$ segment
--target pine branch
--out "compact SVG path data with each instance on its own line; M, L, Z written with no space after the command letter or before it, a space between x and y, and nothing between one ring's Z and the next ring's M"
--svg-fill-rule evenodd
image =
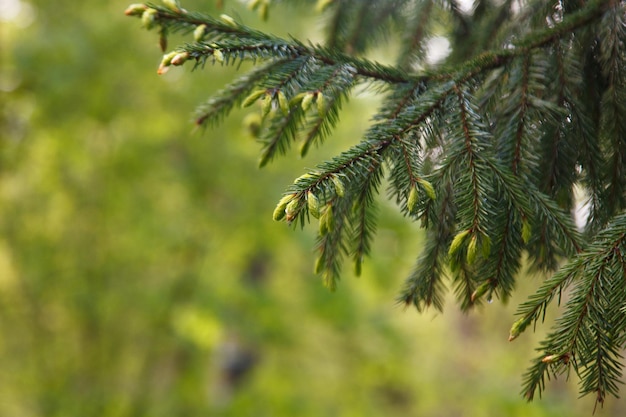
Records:
M283 72L283 66L290 62L278 60L270 62L251 71L215 94L205 103L199 106L196 110L195 123L198 125L213 125L218 123L236 106L240 106L258 84L260 84L269 77L273 71Z
M608 394L618 396L618 385L622 372L622 357L620 352L624 347L626 328L626 320L623 310L623 297L626 290L626 257L626 212L615 218L610 225L598 234L596 241L589 249L572 260L542 286L537 291L527 302L521 305L518 314L523 315L512 327L510 340L516 338L530 322L538 320L553 297L569 285L573 286L572 296L565 305L565 312L557 321L554 329L542 344L543 355L536 360L526 375L524 391L529 401L537 391L541 394L545 375L555 374L572 365L581 378L581 395L595 393L597 404L602 404Z
M284 211L288 220L297 218L302 225L308 213L319 219L319 228L317 248L318 254L315 270L323 276L324 284L331 289L335 288L340 275L341 263L344 254L350 254L353 258L358 272L363 257L369 253L370 242L374 231L374 225L372 217L362 218L364 214L372 212L374 201L372 197L380 182L382 164L391 142L383 140L362 142L330 161L318 165L314 171L299 178L289 190L295 200L302 202L289 213L290 209L287 203L279 203L276 210L280 213Z
M389 179L388 193L406 216L421 221L427 240L399 300L420 310L431 307L442 310L448 274L462 310L494 297L509 298L522 263L552 274L520 308L509 340L544 318L548 305L566 293L564 312L540 347L541 354L525 374L524 394L529 400L544 390L546 380L574 370L581 379L581 394L594 394L598 405L609 395L616 395L623 359L620 354L626 343L626 317L623 299L626 292L626 118L626 1L611 0L530 1L522 11L512 11L510 0L497 5L487 0L478 1L474 13L463 14L457 1L401 0L339 0L322 4L329 19L327 45L314 45L262 33L224 16L218 19L187 11L177 6L133 5L126 14L141 17L144 27L158 29L163 46L169 33L194 33L194 42L180 46L164 56L158 73L191 60L196 68L211 64L232 65L247 61L262 65L223 89L198 110L197 124L212 124L222 119L234 106L260 104L259 139L263 145L261 166L299 141L301 155L330 136L345 101L358 85L374 86L385 99L360 142L296 180L275 208L274 219L303 227L312 217L319 222L316 269L331 290L336 287L344 257L351 257L358 276L376 230L376 199L384 173ZM423 45L433 30L432 16L445 16L451 23L452 54L439 68L426 66ZM356 56L380 41L397 25L404 55L394 67ZM591 204L586 234L581 236L570 213L578 202L575 190L582 186ZM266 16L266 1L252 2Z
M370 254L372 241L376 231L375 202L374 198L381 181L382 173L382 164L379 164L376 169L372 170L365 181L361 190L354 198L352 213L350 234L348 240L351 244L350 254L354 264L354 272L356 276L360 276L364 258Z
M397 300L407 306L414 305L419 312L431 306L439 311L443 311L444 297L446 287L443 281L444 268L447 263L447 252L454 228L454 220L456 216L456 207L453 201L453 187L449 184L444 187L437 187L440 191L439 196L429 209L432 215L434 225L426 230L426 242L412 272L406 281L405 288Z
M236 22L229 17L219 20L206 15L181 9L177 11L151 4L135 5L133 9L129 8L126 13L131 16L145 16L146 11L152 11L152 22L148 28L159 25L170 33L195 31L199 27L205 27L200 38L205 40L196 44L187 44L176 50L177 53L188 53L184 60L179 60L178 66L190 59L195 59L196 63L204 63L218 51L219 61L233 62L237 59L282 58L289 56L311 56L328 65L348 64L354 66L357 74L363 77L388 83L399 83L415 81L440 80L454 79L460 82L466 81L479 73L501 66L514 57L526 54L531 50L543 47L597 18L607 6L604 0L589 1L586 7L572 14L553 27L532 33L515 43L513 48L486 52L456 67L444 68L436 74L426 74L422 76L409 75L398 69L351 56L332 49L319 46L308 46L296 41L288 41L262 33Z

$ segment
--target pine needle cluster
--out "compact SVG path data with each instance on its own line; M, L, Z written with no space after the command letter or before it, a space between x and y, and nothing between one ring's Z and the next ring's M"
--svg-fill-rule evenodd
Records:
M326 19L326 41L321 45L281 38L248 27L226 15L215 17L183 9L176 0L164 0L162 4L133 4L125 14L139 17L145 29L157 29L165 50L169 33L189 34L190 41L165 54L158 71L163 74L170 66L191 63L195 69L209 64L236 65L246 60L257 64L253 70L229 84L197 109L196 124L205 126L219 122L233 107L258 105L260 118L261 167L297 144L301 155L330 137L344 103L359 85L372 89L385 98L361 141L297 179L277 205L273 218L301 226L315 218L319 226L315 268L329 288L335 289L344 259L350 259L358 276L364 257L369 255L376 229L376 197L385 178L389 194L407 217L419 222L426 231L426 242L399 300L420 310L430 307L441 310L448 280L464 310L495 297L505 300L511 295L523 264L547 273L548 278L518 310L519 318L511 329L510 341L543 317L548 304L566 294L563 313L539 348L540 354L526 373L523 394L530 400L543 391L545 379L573 370L579 375L581 394L593 394L600 405L608 395L617 396L626 342L626 1L614 0L477 0L468 12L457 0L330 0L289 2L304 8L315 7ZM371 48L392 41L400 45L397 62L385 66L366 58ZM434 36L443 36L451 43L450 54L440 63L430 61L427 44ZM250 0L248 5L264 18L282 1ZM574 211L582 204L588 212L577 227Z

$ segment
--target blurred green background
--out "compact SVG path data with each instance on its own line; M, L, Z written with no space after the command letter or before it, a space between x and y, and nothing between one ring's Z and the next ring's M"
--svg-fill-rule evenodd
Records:
M523 278L518 296L505 307L496 301L469 315L461 314L451 300L444 315L403 310L394 300L420 248L420 230L381 197L380 225L373 255L358 280L347 269L337 293L329 293L312 273L315 226L296 232L270 218L275 204L286 187L307 168L356 142L376 99L365 93L350 102L333 139L302 161L293 152L260 171L257 167L259 148L241 123L247 112L238 110L218 128L195 132L191 120L193 108L246 68L207 67L201 72L179 67L160 77L155 72L161 57L156 33L140 29L140 21L122 15L129 1L0 0L0 415L10 417L63 416L590 416L594 398L577 399L576 377L550 382L543 400L528 404L520 397L521 377L545 328L509 344L507 338L515 307L541 279L536 277ZM186 1L182 6L213 13L226 12L253 26L279 34L319 39L320 19L305 9L276 7L265 24L234 0L216 10L216 1ZM596 415L626 415L623 401L612 399Z

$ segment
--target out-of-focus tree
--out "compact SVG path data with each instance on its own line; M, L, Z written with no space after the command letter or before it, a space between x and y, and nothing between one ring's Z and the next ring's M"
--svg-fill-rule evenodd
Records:
M164 54L158 69L159 75L190 61L195 68L213 64L234 65L250 61L257 66L228 85L197 109L196 125L214 125L234 108L260 104L254 129L262 146L261 167L298 142L301 156L327 139L340 117L342 106L359 86L365 86L385 98L370 127L352 147L310 169L290 186L274 211L274 219L303 226L313 217L319 223L315 267L328 288L335 289L344 256L351 258L356 275L360 274L364 257L369 256L377 225L377 198L383 179L388 181L388 193L406 216L419 221L426 232L425 246L401 296L401 301L418 309L443 307L447 274L463 310L495 297L508 300L524 262L550 276L520 308L509 335L513 341L530 325L542 319L549 304L567 290L569 295L563 313L545 339L524 379L523 395L530 400L543 391L546 378L574 371L580 376L580 394L592 394L599 405L610 395L617 396L623 365L621 353L626 341L626 118L626 2L617 0L563 1L476 1L470 11L462 9L461 1L403 0L327 0L298 2L303 9L315 7L326 15L326 40L320 44L281 37L249 26L227 14L214 17L183 8L177 0L167 0L162 5L132 4L125 13L140 18L144 28L158 31ZM369 50L384 43L396 46L396 62L386 65L367 58ZM436 63L426 50L436 35L449 44L450 52ZM246 3L266 19L270 0L251 0ZM186 34L190 41L168 49L167 40L171 33ZM577 227L574 211L582 198L588 212Z

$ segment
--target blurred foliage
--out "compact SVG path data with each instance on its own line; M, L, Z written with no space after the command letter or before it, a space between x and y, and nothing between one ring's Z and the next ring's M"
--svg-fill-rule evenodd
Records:
M215 67L183 76L180 67L160 78L156 74L158 51L153 34L140 30L122 14L128 1L94 2L1 0L0 144L0 415L17 417L44 416L406 416L588 416L594 399L576 401L575 384L559 381L542 401L527 405L519 395L520 378L539 336L528 336L512 345L506 341L516 302L524 299L538 278L530 278L509 306L491 304L467 317L450 306L445 316L405 312L395 304L395 292L410 266L402 262L420 249L406 242L419 231L392 208L383 205L375 259L368 260L359 281L348 275L337 293L329 293L313 275L309 261L314 232L296 233L271 220L272 207L284 189L304 168L324 158L318 150L303 160L288 158L259 171L256 164L259 148L235 116L218 129L197 133L186 119L196 104L232 78L232 69ZM307 37L315 25L315 16L302 17L300 8L281 8L264 24L233 0L224 4L224 10L265 29ZM374 106L368 96L351 102L327 153L346 148ZM620 401L612 401L596 415L623 415L626 409ZM186 6L215 13L216 1L186 1Z

